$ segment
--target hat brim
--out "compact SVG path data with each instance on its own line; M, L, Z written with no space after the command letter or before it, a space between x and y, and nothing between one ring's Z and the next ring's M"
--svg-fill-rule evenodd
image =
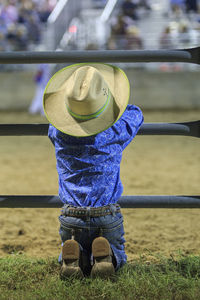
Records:
M127 106L130 94L130 87L128 79L125 73L118 67L106 64L98 63L82 63L69 66L60 70L52 76L47 85L44 92L43 103L45 115L50 123L61 132L78 137L83 137L95 135L109 128L121 117ZM66 107L65 100L65 94L62 89L62 87L65 82L72 74L78 68L83 65L92 66L96 68L104 78L111 92L112 96L105 111L96 118L88 120L79 120L72 117Z

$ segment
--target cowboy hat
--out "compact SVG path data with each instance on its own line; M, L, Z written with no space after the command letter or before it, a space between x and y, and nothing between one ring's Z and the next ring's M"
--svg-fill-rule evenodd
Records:
M98 63L82 63L68 66L55 73L48 83L45 89L43 99L43 105L45 114L49 122L60 131L69 135L80 137L95 135L107 129L115 123L121 116L125 110L129 100L130 88L128 79L124 72L118 67L106 64Z

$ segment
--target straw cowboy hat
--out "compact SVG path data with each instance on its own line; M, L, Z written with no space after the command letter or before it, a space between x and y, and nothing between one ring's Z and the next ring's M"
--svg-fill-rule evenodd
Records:
M80 137L84 137L94 135L105 130L114 124L118 120L125 110L129 99L130 88L128 79L124 72L119 68L111 65L99 63L84 63L68 66L55 73L46 86L43 99L44 112L49 122L60 131L69 135Z

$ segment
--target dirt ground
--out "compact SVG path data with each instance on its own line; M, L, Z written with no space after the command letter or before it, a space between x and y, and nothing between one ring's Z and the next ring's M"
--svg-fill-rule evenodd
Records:
M199 161L200 163L199 139L190 137L164 136L137 136L124 152L121 168L121 177L124 187L124 195L199 195L200 170ZM130 260L141 254L148 256L159 254L172 254L180 250L186 253L200 254L200 210L196 209L123 209L126 244L126 251ZM58 194L58 185L54 149L47 137L1 137L0 156L1 173L0 178L0 195L28 194L26 195ZM58 216L61 209L12 209L0 208L0 257L17 251L32 256L45 257L58 255L61 248L58 231L59 227ZM149 112L144 112L145 122L180 122L198 120L200 111L162 112ZM0 113L0 123L19 123L46 122L45 118L38 116L31 116L22 112L17 114L11 113Z

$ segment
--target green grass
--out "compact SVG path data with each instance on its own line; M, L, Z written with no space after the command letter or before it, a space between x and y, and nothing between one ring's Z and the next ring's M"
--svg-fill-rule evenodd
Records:
M157 299L162 300L179 300L200 299L200 257L196 256L186 256L180 255L175 259L173 258L157 257L155 262L146 262L144 258L139 259L128 263L124 268L117 272L115 277L111 280L94 279L86 278L82 280L72 279L64 281L60 280L59 275L59 266L56 259L39 259L29 258L23 255L15 254L0 259L0 300L25 299L47 299L51 300L56 299L72 299L77 300L92 299L96 300L100 299L119 300L123 299L132 300L136 299L139 300Z

